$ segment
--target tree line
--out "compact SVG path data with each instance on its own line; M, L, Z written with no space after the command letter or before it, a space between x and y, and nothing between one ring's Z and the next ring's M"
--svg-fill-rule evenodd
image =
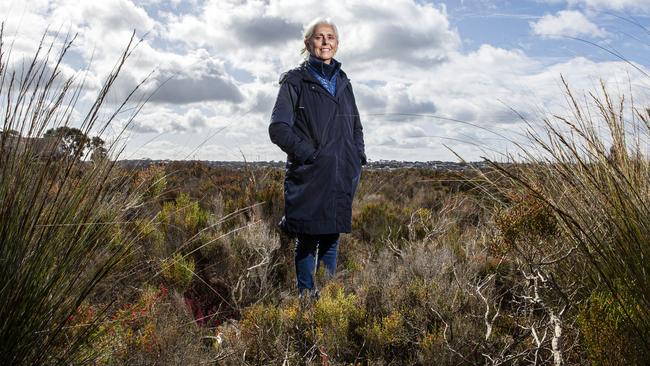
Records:
M31 138L21 136L20 132L12 129L9 129L0 131L0 138L16 142L26 144L28 140L34 143L36 154L42 156L46 155L51 157L70 158L80 159L89 155L91 161L96 161L106 158L108 154L104 140L98 136L89 136L78 128L62 126L61 127L51 128L46 131L42 137ZM48 141L54 141L49 145Z

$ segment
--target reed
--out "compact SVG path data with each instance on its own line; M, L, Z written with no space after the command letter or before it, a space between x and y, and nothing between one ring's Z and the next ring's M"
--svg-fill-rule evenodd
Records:
M80 310L93 290L119 262L132 244L117 238L138 237L114 234L124 226L126 207L137 199L138 193L125 190L124 180L116 172L115 162L121 151L120 144L108 144L108 157L90 161L89 147L82 145L66 154L62 152L63 136L44 137L46 130L59 127L77 126L86 135L98 130L101 135L130 101L133 93L120 105L107 113L104 103L126 61L138 43L133 34L127 46L86 111L79 118L80 100L84 90L83 73L63 78L61 70L64 58L74 42L74 37L58 38L46 43L47 31L43 36L33 57L21 66L12 66L12 48L5 43L4 24L0 29L0 109L3 124L0 139L0 284L0 363L9 365L56 364L82 364L94 357L85 345L99 335L98 326L109 304L80 323ZM125 125L129 123L143 104L139 103Z
M566 304L576 310L596 306L603 311L599 314L602 322L614 315L621 315L622 319L605 338L599 335L597 343L606 350L595 350L588 334L582 334L587 340L589 353L613 352L617 348L603 339L621 343L629 356L625 362L640 362L650 354L650 219L650 165L648 161L648 147L650 132L650 110L638 108L623 97L616 101L602 83L600 93L589 93L582 103L563 79L567 101L571 108L571 116L555 116L545 119L543 132L530 134L536 149L523 151L517 164L507 166L491 163L509 182L506 186L525 191L550 209L560 224L562 245L555 248L546 248L545 257L537 264L552 263L572 258L567 264L583 263L586 269L583 273L577 269L582 266L566 268L561 275L572 276L565 282L583 285L584 292L578 303ZM604 293L612 302L610 306L594 303L594 299L601 299ZM604 323L592 328L605 329Z

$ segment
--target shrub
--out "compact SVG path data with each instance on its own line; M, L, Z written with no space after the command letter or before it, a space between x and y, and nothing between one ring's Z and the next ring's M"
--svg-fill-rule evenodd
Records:
M362 240L368 243L372 243L377 251L383 246L383 242L387 239L397 239L406 237L408 231L403 221L402 212L397 208L391 204L384 202L370 202L361 207L361 212L357 215L353 216L353 232Z
M525 260L521 269L533 274L526 279L549 284L555 294L546 300L565 305L557 308L570 311L573 304L589 299L587 307L581 310L582 326L587 332L585 338L593 363L609 362L611 356L600 349L608 337L596 332L599 317L614 338L629 339L628 331L632 331L637 341L632 349L638 358L647 359L650 353L650 282L645 274L650 272L650 263L646 260L650 255L650 210L647 204L647 193L650 189L650 166L647 159L647 137L650 132L650 114L637 110L633 104L626 105L624 99L613 101L603 83L601 95L591 93L588 102L580 103L565 84L567 98L572 108L572 117L555 116L551 119L546 119L543 132L532 136L535 147L522 151L523 163L507 166L492 164L501 174L499 181L507 180L506 190L524 192L528 205L502 217L500 224L506 240L511 242L528 237L529 245L521 248L518 258L524 258L532 252L536 257L535 261ZM535 237L557 229L557 246L541 246ZM551 347L559 356L565 344L556 339ZM564 329L563 336L577 337L577 329ZM564 316L575 320L576 311ZM616 316L623 316L619 321L611 321ZM616 349L618 343L612 340L612 347ZM547 219L554 216L556 225Z
M277 224L282 216L284 211L284 191L283 184L280 178L279 174L273 174L266 177L265 184L260 190L256 191L256 202L264 202L263 211L264 214L270 224Z
M368 348L368 352L371 359L381 359L390 358L391 351L401 342L405 339L404 319L402 315L399 311L393 311L388 315L378 319L376 318L368 325L360 329Z
M358 297L353 294L345 294L344 289L338 284L334 282L330 282L327 286L322 289L320 299L314 304L310 318L313 317L314 329L315 336L313 340L315 343L321 346L320 350L326 353L331 360L349 360L357 354L359 345L355 343L357 329L362 323L365 317L365 313L359 302Z
M150 219L135 219L134 223L139 236L138 244L144 247L147 253L152 256L163 256L165 247L165 236L156 223Z
M210 359L217 353L203 345L199 340L210 333L206 330L200 329L184 308L182 297L164 287L158 288L146 288L134 302L124 304L111 316L110 321L103 324L103 336L92 346L103 351L101 355L94 360L94 364L105 365L123 364L128 365L135 364L139 365L148 364L197 364Z
M152 201L159 200L163 193L164 193L167 186L167 179L164 166L156 165L151 165L146 169L138 171L135 176L134 186L138 189L145 190L143 197L145 200Z
M164 202L161 209L157 215L157 219L160 224L160 231L164 234L165 238L164 255L170 255L179 250L187 252L197 247L200 242L197 234L208 225L210 214L205 210L201 208L198 202L191 199L187 193L183 192L173 201Z
M182 293L190 287L196 270L194 260L190 257L185 257L179 253L175 253L172 257L161 261L161 273L164 280L171 286L172 286Z
M368 264L354 280L354 286L368 316L359 331L363 337L364 349L363 356L371 362L412 364L418 362L425 364L449 364L481 362L483 357L476 350L490 352L508 341L500 337L485 338L485 326L480 320L485 310L482 300L476 296L472 284L480 280L479 273L484 269L479 262L461 260L449 245L437 247L433 242L411 242L402 249L400 256L396 256L388 249L384 250L375 261ZM491 301L498 302L497 292L485 285L484 294ZM468 244L464 255L476 255ZM460 240L469 242L471 237L463 236ZM439 240L444 240L444 234Z
M226 363L247 362L254 364L276 364L284 362L312 364L317 360L339 364L349 362L359 355L363 347L357 332L365 317L363 309L359 307L357 297L353 294L346 294L340 284L331 281L322 291L319 300L307 306L299 304L298 299L286 300L279 305L267 304L256 304L243 311L241 321L237 324L226 324L220 327L217 332L223 335L224 339L220 347L225 353L232 352Z
M637 337L634 327L635 319L630 319L628 314L634 314L634 299L619 285L617 287L618 295L623 301L619 302L613 294L607 290L601 290L592 292L586 303L581 306L577 318L585 343L590 362L594 365L609 365L616 364L639 365L644 363L642 338Z
M420 240L427 237L431 234L431 230L433 218L433 214L431 210L426 208L417 208L411 213L409 222L408 227L408 238L411 240Z
M529 257L529 261L534 261L533 257L540 258L559 249L556 244L557 220L553 211L545 202L529 194L517 194L512 192L508 206L498 210L495 215L495 223L500 232L500 241L492 247L494 254L501 255L509 253Z
M192 245L177 253L187 253L182 257L194 263L194 280L185 293L197 317L206 317L209 324L225 320L229 317L238 318L246 307L258 303L275 300L279 297L282 286L286 285L288 280L286 267L289 263L280 259L278 236L270 230L263 220L255 220L246 225L225 233L211 226L191 238ZM187 280L191 281L191 276L187 272ZM173 255L170 259L173 265Z
M207 212L201 209L198 202L191 199L187 193L183 192L176 198L174 202L165 202L159 214L160 221L165 225L167 230L171 227L175 227L190 233L194 233L200 229L205 227L209 216Z
M247 356L246 361L256 364L271 364L278 361L285 351L286 333L291 325L284 323L281 309L273 305L267 305L257 304L245 310L240 323L241 336L245 344L245 349Z

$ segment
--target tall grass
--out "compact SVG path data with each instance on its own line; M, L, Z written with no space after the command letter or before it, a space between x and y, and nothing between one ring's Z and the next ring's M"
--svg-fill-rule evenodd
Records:
M77 149L72 155L62 156L60 151L61 138L42 139L44 132L49 128L75 125L86 134L96 131L104 131L115 119L129 99L110 113L105 113L103 104L125 62L137 44L133 36L85 113L78 119L79 101L85 91L83 79L78 79L78 75L66 78L62 76L63 60L73 43L74 37L64 39L57 50L58 36L48 44L44 34L33 57L21 66L12 65L12 49L6 45L3 26L0 31L0 110L3 124L0 147L0 363L8 365L47 364L82 364L94 356L83 346L98 334L98 323L104 312L94 313L79 323L81 306L92 291L121 259L131 244L118 239L130 236L117 234L125 217L125 209L137 194L127 192L122 180L115 173L115 160L102 159L92 162L86 161L85 149ZM114 159L120 153L118 145L114 144L108 148Z
M562 246L545 248L545 257L541 262L553 263L570 256L585 264L586 272L580 272L575 268L567 268L570 278L565 282L584 283L584 289L592 293L583 294L581 303L570 305L590 314L595 326L583 327L583 335L593 362L640 362L650 356L650 167L648 159L648 148L650 133L650 110L636 107L622 97L615 101L604 86L598 94L590 93L582 103L571 91L565 81L565 92L572 111L571 116L555 116L545 120L544 134L531 134L538 151L525 151L523 163L507 167L497 164L493 164L511 184L544 203L559 221L562 234ZM627 350L627 356L612 355L620 348ZM601 332L611 334L590 334L589 329ZM599 353L600 361L592 357Z

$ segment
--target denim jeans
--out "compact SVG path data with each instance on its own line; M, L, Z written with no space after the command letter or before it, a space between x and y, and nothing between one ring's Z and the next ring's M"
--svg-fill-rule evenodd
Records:
M295 262L297 278L297 283L299 294L302 294L305 289L312 293L314 290L314 282L315 266L317 272L321 262L324 264L327 277L331 277L335 274L336 266L337 249L339 241L339 234L314 235L299 234L296 240L295 255ZM318 247L318 264L315 263L315 256Z

